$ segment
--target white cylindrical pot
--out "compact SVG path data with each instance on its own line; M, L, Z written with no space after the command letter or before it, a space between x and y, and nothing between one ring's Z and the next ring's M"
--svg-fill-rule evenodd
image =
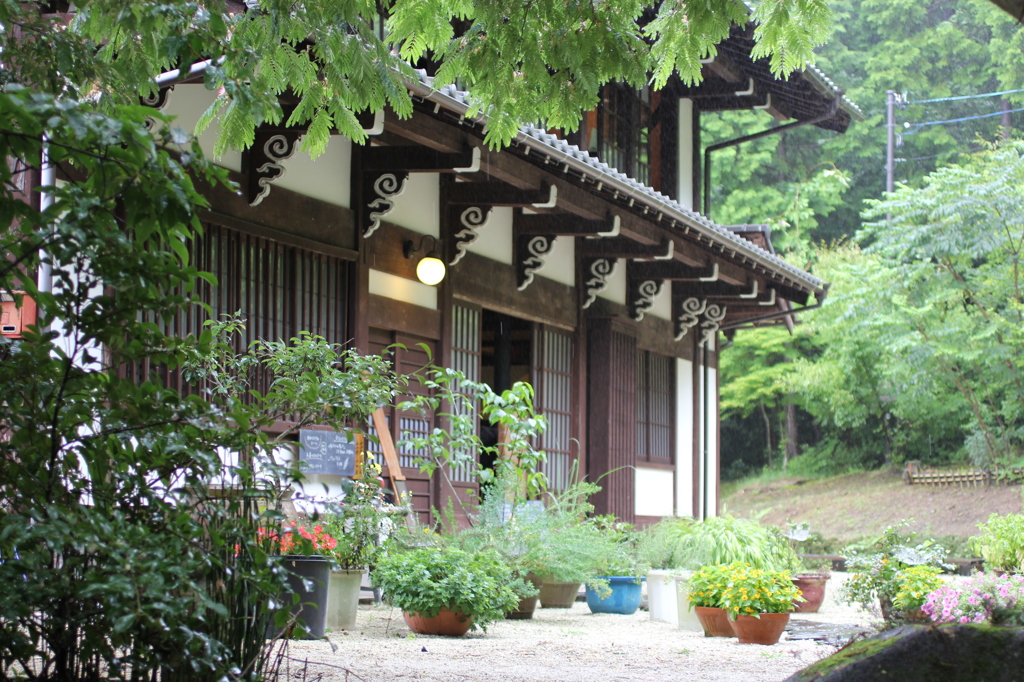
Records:
M676 599L677 603L677 618L676 622L678 629L682 630L703 632L703 627L697 618L695 610L691 607L689 597L689 585L688 578L694 573L691 571L682 571L675 574Z
M352 630L356 624L361 584L364 571L361 569L351 570L342 569L331 571L328 594L327 618L326 625L331 631Z
M651 619L665 621L675 625L678 618L676 593L673 572L665 570L653 570L648 573L647 585L648 595L648 608Z

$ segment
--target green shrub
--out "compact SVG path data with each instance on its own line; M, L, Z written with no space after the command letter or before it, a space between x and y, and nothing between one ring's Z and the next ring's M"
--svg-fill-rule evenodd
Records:
M1008 514L1004 515L992 514L986 523L978 525L983 534L972 539L971 546L985 561L986 570L997 569L1007 571L1024 572L1024 514Z
M944 548L929 541L913 545L918 534L904 531L909 523L904 521L886 529L882 535L874 541L866 553L848 552L847 565L852 574L845 583L841 595L842 600L851 604L857 603L866 609L873 609L879 599L894 601L902 586L902 571L913 566L931 566L937 569L945 568L946 552Z
M519 592L526 591L510 566L494 551L470 553L453 546L431 546L412 550L387 552L380 559L372 575L373 586L382 590L387 601L406 612L417 613L424 617L435 617L444 608L472 619L472 629L479 627L485 630L488 624L501 619L518 605Z

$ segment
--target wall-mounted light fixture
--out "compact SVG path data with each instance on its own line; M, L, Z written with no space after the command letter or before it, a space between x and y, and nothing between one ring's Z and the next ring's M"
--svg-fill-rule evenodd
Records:
M437 250L437 239L431 235L425 235L420 239L419 246L415 245L413 240L406 240L403 244L403 253L406 259L412 258L414 254L422 250L424 241L429 238L433 243L431 248L416 266L417 277L422 283L433 286L441 282L446 275L446 267Z

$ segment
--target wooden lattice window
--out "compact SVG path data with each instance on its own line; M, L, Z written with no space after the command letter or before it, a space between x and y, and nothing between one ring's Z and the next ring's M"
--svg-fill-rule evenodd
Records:
M637 351L636 406L637 423L636 432L636 446L637 460L658 463L669 464L673 463L673 374L672 359L647 351Z
M370 353L383 355L392 361L396 372L403 374L413 374L430 363L437 348L434 341L382 329L370 328ZM412 379L407 386L407 394L396 397L393 405L384 408L392 438L396 443L402 438L426 437L434 429L434 416L432 412L422 413L401 411L395 406L415 396L430 394L428 390ZM399 462L403 468L415 466L414 460L427 454L426 450L419 450L407 446L398 448ZM378 461L383 462L383 456L379 444L370 440L367 449L378 457ZM375 436L377 431L371 426L367 429L370 435ZM424 349L421 344L426 345L429 351Z
M561 490L569 486L572 461L572 385L573 339L571 334L545 325L536 325L534 335L534 381L536 396L535 408L548 420L548 430L540 437L539 448L547 453L547 460L543 467L550 489Z
M645 88L638 91L622 84L610 84L602 89L601 100L597 110L587 115L585 121L588 151L597 155L600 160L644 184L659 189L660 180L659 155L660 133L653 116L659 100L659 95Z
M468 381L479 382L481 373L481 309L454 304L452 310L451 368L462 372ZM451 474L454 481L471 482L475 480L474 469L470 464L452 470ZM479 452L473 452L474 458L479 459ZM469 404L463 404L460 409L468 408Z
M200 270L214 275L217 284L197 278L195 293L199 300L210 307L209 313L200 305L188 306L169 319L153 319L167 335L183 337L200 333L207 319L238 313L245 319L245 329L235 341L235 351L242 352L255 340L288 340L305 331L324 337L329 343L344 344L348 338L346 333L347 261L338 257L212 224L205 224L203 235L197 235L189 246L190 262ZM162 373L166 384L182 391L195 390L183 385L179 372L143 365L125 370L142 376L152 370ZM253 376L253 388L262 392L269 389L270 375Z

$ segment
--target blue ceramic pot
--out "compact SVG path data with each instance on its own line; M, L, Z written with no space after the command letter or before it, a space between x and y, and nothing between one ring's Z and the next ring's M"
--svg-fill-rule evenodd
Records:
M636 577L630 576L608 576L602 578L608 581L612 593L603 599L588 585L586 589L586 602L593 613L611 613L629 615L635 613L640 606L642 593L641 589L643 578L638 581Z

